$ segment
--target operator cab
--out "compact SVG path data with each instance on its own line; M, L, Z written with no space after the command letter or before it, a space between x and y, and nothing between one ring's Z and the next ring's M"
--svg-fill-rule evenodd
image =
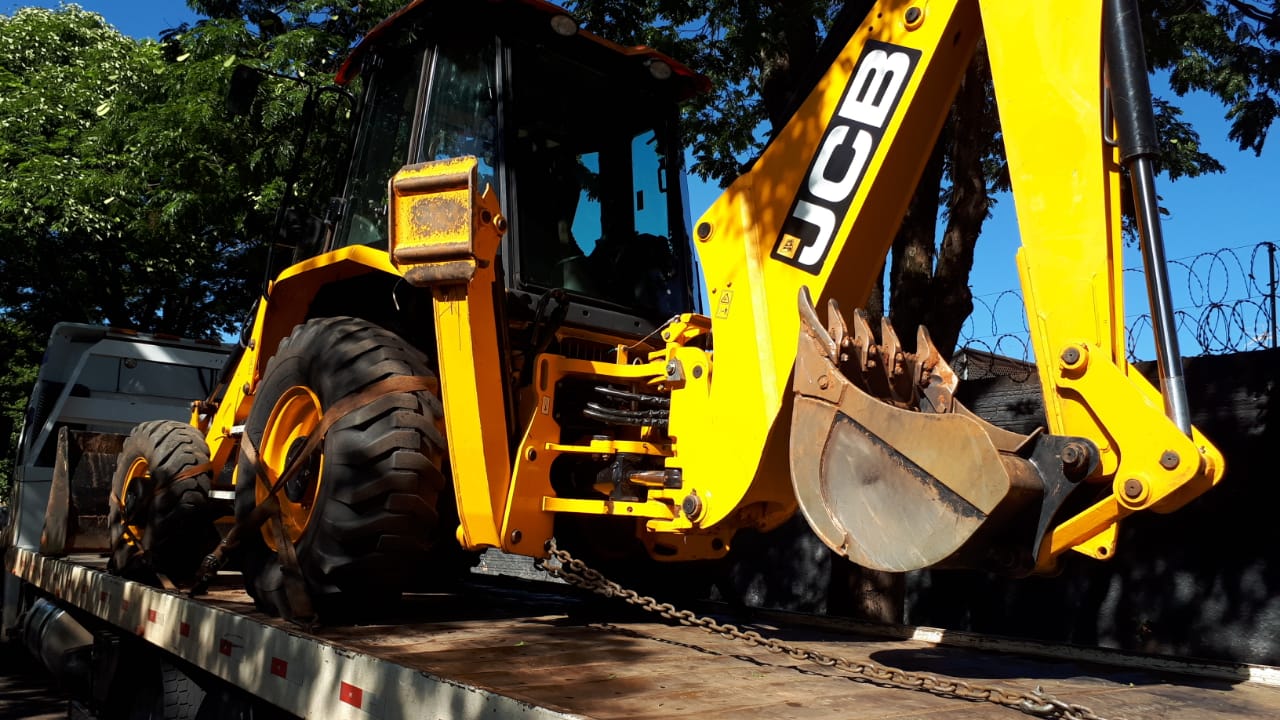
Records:
M478 3L417 0L373 30L355 50L337 78L344 83L359 75L362 88L361 116L343 209L329 248L358 244L387 248L387 181L404 165L468 155L478 158L481 185L492 184L511 226L500 252L508 289L530 306L559 288L580 311L569 312L566 322L633 334L646 332L675 314L696 309L700 296L694 285L682 151L677 132L678 103L706 87L706 81L669 58L646 48L623 48L581 31L565 11L539 0L500 0Z

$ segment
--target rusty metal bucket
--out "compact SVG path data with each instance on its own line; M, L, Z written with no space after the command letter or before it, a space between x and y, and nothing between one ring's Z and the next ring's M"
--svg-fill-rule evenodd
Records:
M795 398L791 428L790 460L793 484L800 507L816 534L831 548L861 566L886 571L906 571L938 566L984 567L1021 575L1034 566L1037 544L1062 499L1075 483L1061 476L1060 443L1039 444L1036 438L1003 431L972 415L950 397L957 381L922 329L915 354L902 353L890 328L882 331L882 342L873 346L862 315L855 316L855 331L850 333L833 302L829 311L830 332L821 325L806 289L800 295L801 331L793 384ZM1039 465L1059 465L1047 483Z

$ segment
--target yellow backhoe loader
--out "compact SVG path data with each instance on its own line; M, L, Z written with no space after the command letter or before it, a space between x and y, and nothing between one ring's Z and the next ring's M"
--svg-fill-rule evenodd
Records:
M235 544L249 591L266 610L297 615L305 608L394 596L443 540L537 557L571 527L601 554L641 551L669 562L722 558L741 529L774 529L799 510L827 545L861 566L888 571L967 566L1016 575L1053 572L1068 550L1105 560L1115 552L1118 524L1132 512L1172 512L1221 480L1224 457L1190 424L1169 301L1153 182L1156 142L1134 0L880 0L756 161L695 223L689 221L677 124L679 103L708 88L706 80L653 49L620 46L580 29L572 15L542 0L413 1L367 35L338 75L340 84L359 79L361 99L350 172L320 249L277 275L261 299L245 346L218 392L194 408L191 433L153 422L140 426L115 475L112 566L123 572L150 561L179 508L189 518L233 493L236 530L204 566ZM887 323L875 331L860 313L979 39L989 55L1023 245L1017 259L1049 427L1027 437L995 428L954 400L957 378L922 327L909 350ZM1157 391L1125 362L1121 269L1122 175L1132 185L1156 328L1162 387ZM178 577L196 575L209 547L192 547L153 569Z

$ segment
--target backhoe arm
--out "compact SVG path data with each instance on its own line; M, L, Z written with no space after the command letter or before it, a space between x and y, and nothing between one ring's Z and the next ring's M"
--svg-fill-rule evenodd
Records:
M982 566L1015 574L1050 571L1069 548L1103 559L1114 552L1117 521L1137 510L1172 511L1222 479L1221 454L1193 428L1189 437L1167 418L1161 396L1125 362L1121 270L1121 172L1106 105L1102 2L888 1L877 3L818 85L754 165L700 219L695 230L713 304L714 379L695 404L672 392L671 432L677 450L669 463L702 498L696 525L710 526L752 506L777 517L796 499L818 535L838 551L865 566L898 571L937 565ZM887 324L878 338L857 317L848 325L835 308L863 306L978 40L986 37L1023 242L1019 264L1050 434L1025 437L995 429L951 400L956 379L922 331L913 353L903 349ZM826 328L819 322L809 297L830 305ZM780 481L789 464L793 488Z
M1173 511L1220 481L1225 465L1221 454L1193 427L1188 438L1166 414L1166 402L1125 360L1119 149L1105 139L1112 133L1111 119L1104 114L1103 68L1084 60L1104 57L1099 46L1102 8L1093 4L1061 3L1014 4L984 1L983 13L1023 244L1019 265L1032 339L1045 396L1046 415L1051 433L1087 437L1099 447L1101 467L1093 477L1106 491L1094 504L1068 518L1059 518L1042 552L1041 565L1069 548L1103 560L1115 552L1117 520L1137 510ZM1055 37L1029 52L1023 39L1044 27L1054 27ZM1052 11L1082 15L1073 23L1052 20Z

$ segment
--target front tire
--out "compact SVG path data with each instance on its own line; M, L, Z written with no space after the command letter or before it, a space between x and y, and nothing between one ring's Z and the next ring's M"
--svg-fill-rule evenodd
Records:
M336 421L298 476L277 493L283 529L295 547L302 578L315 609L322 614L361 613L395 597L426 558L438 521L436 502L446 483L440 469L444 448L441 402L429 391L391 393L380 396ZM423 354L386 329L354 317L312 319L294 330L268 363L244 431L263 464L278 478L333 404L392 376L434 377ZM285 616L292 615L271 519L258 531L242 538L243 572L247 590L262 611ZM240 521L268 497L268 487L242 452L237 468L236 517Z
M135 427L122 446L113 480L108 525L112 551L108 566L111 571L131 578L154 582L153 572L162 573L175 580L186 580L193 576L204 556L217 543L217 535L207 515L211 476L208 451L204 439L194 427L177 420L148 421ZM183 473L191 475L177 480Z

